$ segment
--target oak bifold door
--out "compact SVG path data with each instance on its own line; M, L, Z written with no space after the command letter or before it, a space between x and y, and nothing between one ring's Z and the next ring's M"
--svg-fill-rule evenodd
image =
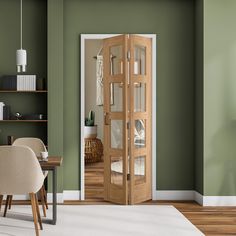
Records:
M150 38L134 35L121 35L115 37L104 39L103 46L104 70L104 199L119 204L136 204L151 199L151 139L151 64L151 47L152 43Z

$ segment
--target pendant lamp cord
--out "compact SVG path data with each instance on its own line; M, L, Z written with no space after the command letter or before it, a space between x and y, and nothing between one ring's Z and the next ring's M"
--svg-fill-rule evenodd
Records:
M20 35L20 40L21 50L22 48L22 37L23 39L22 34L22 0L21 1L20 14L20 26L21 30Z

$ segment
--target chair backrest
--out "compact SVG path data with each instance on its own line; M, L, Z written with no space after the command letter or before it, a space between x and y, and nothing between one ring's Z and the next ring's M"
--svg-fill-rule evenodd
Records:
M25 146L0 146L0 193L1 195L5 194L12 195L18 194L37 193L43 184L44 178L43 173L38 160L34 152L29 148Z
M23 138L19 138L14 141L12 145L15 146L22 146L20 145L26 146L32 149L37 157L40 157L40 153L46 151L47 151L47 150L44 144L41 139L29 137L25 137Z

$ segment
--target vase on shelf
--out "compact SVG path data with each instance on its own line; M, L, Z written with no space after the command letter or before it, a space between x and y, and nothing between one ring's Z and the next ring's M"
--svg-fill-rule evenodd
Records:
M97 125L93 125L95 126L85 126L84 129L84 138L96 138L97 136Z
M84 138L96 138L97 136L97 125L94 125L95 121L95 112L91 110L90 111L88 117L85 118L85 123L84 134Z

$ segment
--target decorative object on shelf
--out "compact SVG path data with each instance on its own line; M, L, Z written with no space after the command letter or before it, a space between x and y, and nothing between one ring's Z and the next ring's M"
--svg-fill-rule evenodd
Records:
M17 91L36 91L36 75L17 75L17 84L16 82L17 86L16 86Z
M25 49L22 49L22 44L23 38L22 33L23 29L22 20L22 0L20 0L20 44L21 48L16 51L16 58L17 72L26 72L27 58L27 53Z
M16 120L18 120L22 119L22 114L18 112L16 112L14 116L15 116Z
M96 138L86 138L85 141L85 148L84 152L85 156L85 163L91 163L98 162L102 161L103 155L103 145L100 139Z
M96 138L97 136L97 125L94 125L95 121L95 112L91 110L90 109L89 116L86 118L85 119L84 136L86 138Z
M2 102L0 102L0 120L3 120L3 111L5 104Z
M5 75L0 77L0 90L20 91L36 91L36 84L38 84L38 80L40 81L43 79L36 79L36 75ZM40 90L43 90L42 85L40 86Z
M14 136L7 136L7 143L8 145L12 145L14 141Z
M36 81L36 90L44 90L44 78L37 78Z
M88 126L94 126L95 118L95 112L91 110L90 109L89 115L86 119L85 117L85 125Z
M42 151L44 152L40 152L41 157L43 161L48 161L48 152L46 151Z
M28 114L23 116L23 119L26 120L45 120L46 119L46 115L39 113L41 114Z
M0 89L3 90L16 90L17 80L17 76L15 75L4 75L0 77Z
M9 105L5 105L3 108L3 120L10 120L11 116L11 110Z

